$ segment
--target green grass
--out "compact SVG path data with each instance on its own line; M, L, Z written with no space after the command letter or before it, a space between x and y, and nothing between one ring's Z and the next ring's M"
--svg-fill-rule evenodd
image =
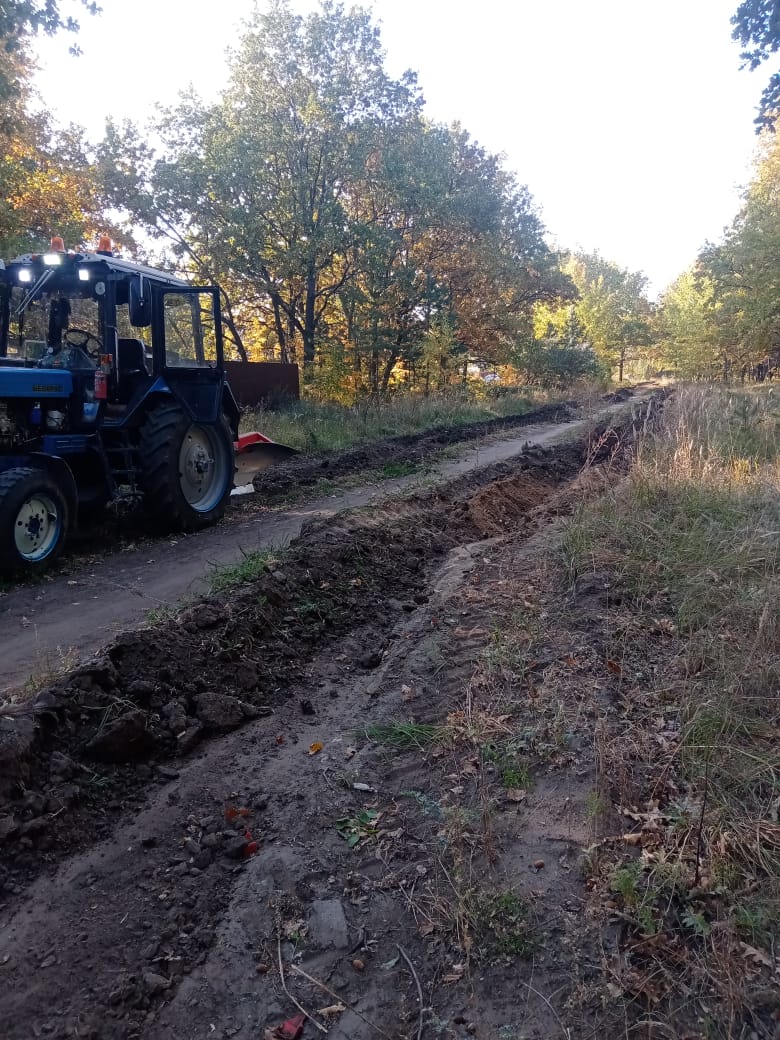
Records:
M387 745L399 751L423 748L444 738L445 732L443 727L429 724L406 722L391 722L393 723L370 725L363 730L364 735L375 742Z
M258 430L277 441L298 449L307 455L341 450L391 436L418 433L434 427L459 425L511 415L522 415L544 403L530 394L509 394L477 400L463 393L454 391L445 395L425 397L419 396L402 396L385 400L361 402L350 407L307 400L296 402L277 410L260 408L244 414L241 424L242 431Z
M210 591L214 593L223 592L242 585L251 583L279 564L284 550L277 547L251 551L244 554L241 560L233 564L215 566L208 578Z
M523 899L511 891L488 893L482 890L473 890L467 895L466 904L478 950L490 958L529 958L540 948L540 940L530 921L528 907Z

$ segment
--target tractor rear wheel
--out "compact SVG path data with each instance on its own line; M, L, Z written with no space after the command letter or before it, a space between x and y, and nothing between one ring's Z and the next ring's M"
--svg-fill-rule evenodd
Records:
M31 467L14 467L0 473L0 573L9 575L20 572L33 573L41 571L52 563L61 552L67 536L69 518L66 498L59 486L45 471Z
M161 526L169 530L196 530L215 522L224 515L233 484L234 464L233 440L227 423L223 418L216 424L193 423L176 403L162 403L151 411L141 429L139 446L142 484L147 513Z

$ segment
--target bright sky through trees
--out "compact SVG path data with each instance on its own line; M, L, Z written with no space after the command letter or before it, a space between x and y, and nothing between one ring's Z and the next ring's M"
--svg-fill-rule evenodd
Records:
M717 239L738 208L738 188L746 182L755 140L752 122L766 73L739 72L738 46L730 39L730 20L738 0L546 0L481 0L477 5L455 0L375 0L370 6L381 21L389 72L395 76L408 67L417 72L431 118L458 121L486 148L506 154L507 163L530 188L555 245L601 252L608 260L650 276L652 292L659 292L691 262L705 239ZM235 39L238 21L251 10L251 0L237 0L222 11L194 5L187 0L102 0L103 15L83 18L79 40L84 55L71 59L64 39L41 41L39 87L62 121L76 121L98 139L106 115L143 121L156 101L167 106L190 81L203 96L213 97L225 79L224 49ZM298 11L313 6L305 0L293 0Z

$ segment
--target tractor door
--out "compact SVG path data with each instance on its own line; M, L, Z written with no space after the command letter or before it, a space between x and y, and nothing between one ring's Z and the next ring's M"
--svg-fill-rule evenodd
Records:
M155 338L155 366L164 376L171 389L196 422L215 423L221 414L225 383L221 320L218 291L215 287L189 287L159 290L158 334Z

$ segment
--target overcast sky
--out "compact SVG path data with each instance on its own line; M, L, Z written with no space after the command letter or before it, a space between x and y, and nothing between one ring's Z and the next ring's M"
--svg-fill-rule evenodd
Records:
M458 120L486 149L506 155L506 163L531 190L554 245L596 251L622 266L647 273L655 294L691 264L704 240L716 240L739 209L739 188L747 182L755 143L752 120L768 71L740 72L737 46L731 41L729 20L739 0L478 0L375 0L367 5L381 22L388 69L394 76L409 67L417 72L430 118L447 122ZM155 103L170 104L191 81L205 98L214 97L226 80L225 50L237 37L240 22L252 9L252 0L235 0L215 16L213 7L198 8L189 0L103 0L100 18L82 17L81 58L70 58L63 38L41 43L38 87L60 119L81 123L93 139L100 136L106 115L144 120ZM306 10L311 0L294 0L296 9Z

